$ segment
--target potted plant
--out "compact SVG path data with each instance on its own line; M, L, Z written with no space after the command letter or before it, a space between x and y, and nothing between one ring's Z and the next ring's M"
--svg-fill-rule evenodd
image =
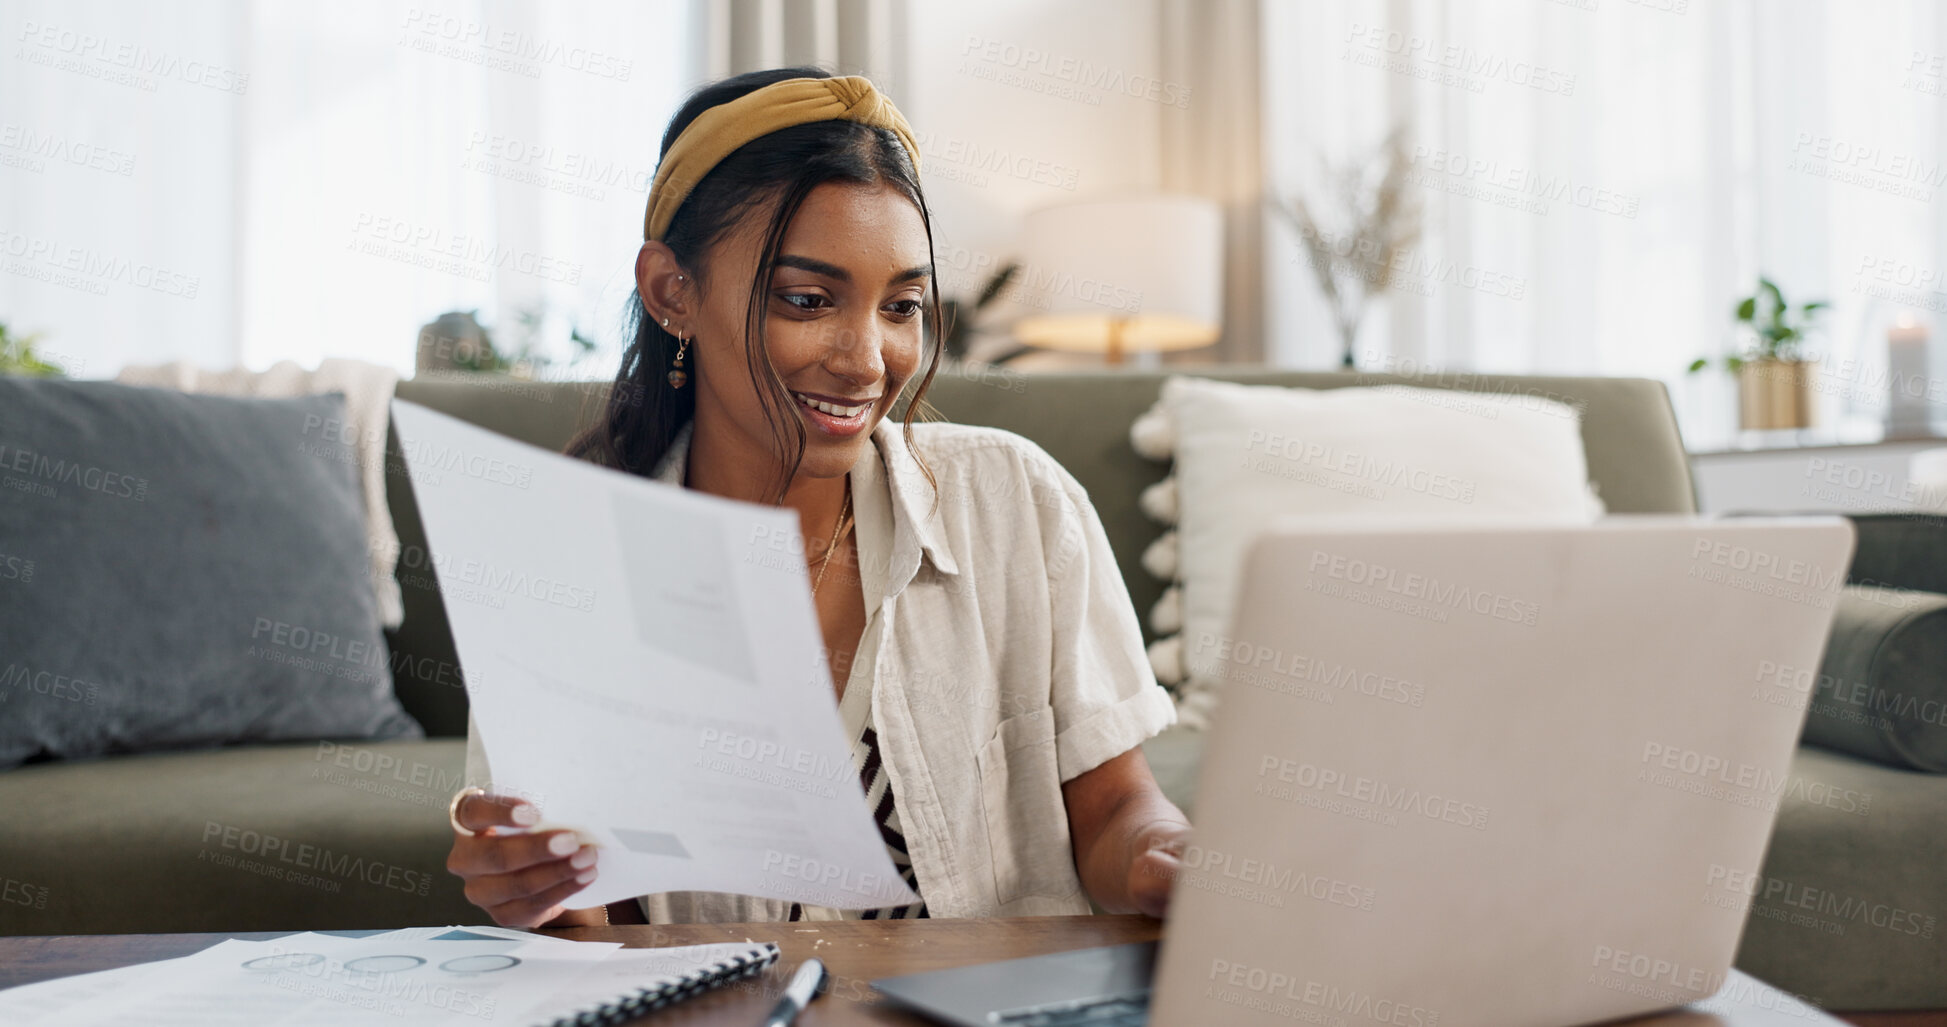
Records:
M1774 281L1760 276L1756 292L1740 300L1734 310L1736 320L1747 328L1748 341L1743 353L1727 355L1721 364L1738 379L1740 426L1747 431L1810 428L1814 418L1812 382L1816 362L1803 352L1807 334L1813 328L1817 313L1830 305L1822 300L1791 306ZM1709 358L1699 358L1688 367L1693 374L1711 365Z
M596 351L598 342L582 333L577 326L570 326L569 339L573 346L573 355L566 359L554 358L537 347L546 313L545 307L530 307L515 314L519 325L518 334L522 340L504 351L495 345L495 331L479 324L476 310L447 312L421 328L415 360L415 372L437 374L458 372L496 374L531 380L546 372L567 373Z
M36 334L23 335L11 332L5 322L0 322L0 374L34 377L61 377L65 373L62 367L45 359L36 353L35 347L40 337Z
M968 361L976 334L980 331L977 321L982 313L999 298L1021 267L1017 262L1009 261L999 268L982 286L972 300L946 296L940 300L943 329L943 348L948 362L959 363ZM1001 364L1032 351L1032 346L1018 345L984 359L987 364Z

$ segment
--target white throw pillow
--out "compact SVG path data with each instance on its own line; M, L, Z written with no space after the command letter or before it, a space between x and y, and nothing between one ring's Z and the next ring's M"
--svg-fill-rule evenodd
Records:
M1378 519L1465 523L1502 522L1589 523L1603 510L1589 486L1577 408L1534 396L1386 386L1322 390L1238 384L1178 376L1166 380L1158 406L1144 417L1151 449L1166 438L1174 455L1174 564L1180 591L1181 637L1152 646L1152 661L1181 660L1181 667L1158 666L1163 679L1185 679L1178 691L1194 722L1212 708L1223 668L1221 637L1228 631L1244 551L1271 519L1283 515L1316 516L1322 521Z

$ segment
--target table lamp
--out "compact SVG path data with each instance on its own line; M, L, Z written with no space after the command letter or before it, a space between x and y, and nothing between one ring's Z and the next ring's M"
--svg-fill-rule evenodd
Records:
M1058 350L1103 353L1108 364L1121 364L1126 353L1199 348L1214 343L1220 335L1222 300L1222 219L1217 203L1185 195L1150 194L1135 197L1068 203L1032 210L1023 221L1019 299L1032 311L1013 325L1014 338L1027 345Z

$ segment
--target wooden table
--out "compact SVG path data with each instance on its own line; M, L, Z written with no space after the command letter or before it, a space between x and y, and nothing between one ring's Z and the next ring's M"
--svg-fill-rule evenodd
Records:
M918 1025L924 1022L877 1003L871 979L1070 949L1155 939L1160 933L1160 923L1136 915L967 920L871 921L737 925L620 926L566 929L547 933L575 940L620 942L633 947L769 940L779 943L783 957L764 975L675 1006L642 1021L659 1027L748 1026L760 1024L799 961L815 954L833 974L829 991L798 1020L805 1027L872 1024ZM228 937L267 939L285 932L230 934L116 935L0 938L0 987L190 954ZM1947 1027L1947 1013L1844 1014L1844 1019L1860 1027ZM1721 1021L1679 1013L1630 1021L1628 1027L1697 1027Z

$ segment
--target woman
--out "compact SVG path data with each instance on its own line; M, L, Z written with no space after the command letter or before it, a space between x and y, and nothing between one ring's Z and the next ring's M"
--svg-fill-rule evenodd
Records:
M1090 897L1105 909L1163 915L1188 822L1157 788L1137 744L1171 722L1174 710L1150 673L1132 608L1100 524L1081 486L1037 446L1007 431L911 420L941 356L930 225L918 178L919 153L904 119L865 79L800 68L740 75L698 91L666 130L636 267L635 332L601 421L569 447L572 455L726 498L787 505L799 513L836 702L890 856L922 900L914 907L853 913L747 896L676 892L582 910L570 902L600 871L596 853L565 831L501 833L539 820L526 802L472 788L455 797L450 871L465 879L467 898L507 926L891 916L979 916L1088 913ZM486 782L484 757L470 738L468 783ZM899 428L886 417L909 386L914 403Z

